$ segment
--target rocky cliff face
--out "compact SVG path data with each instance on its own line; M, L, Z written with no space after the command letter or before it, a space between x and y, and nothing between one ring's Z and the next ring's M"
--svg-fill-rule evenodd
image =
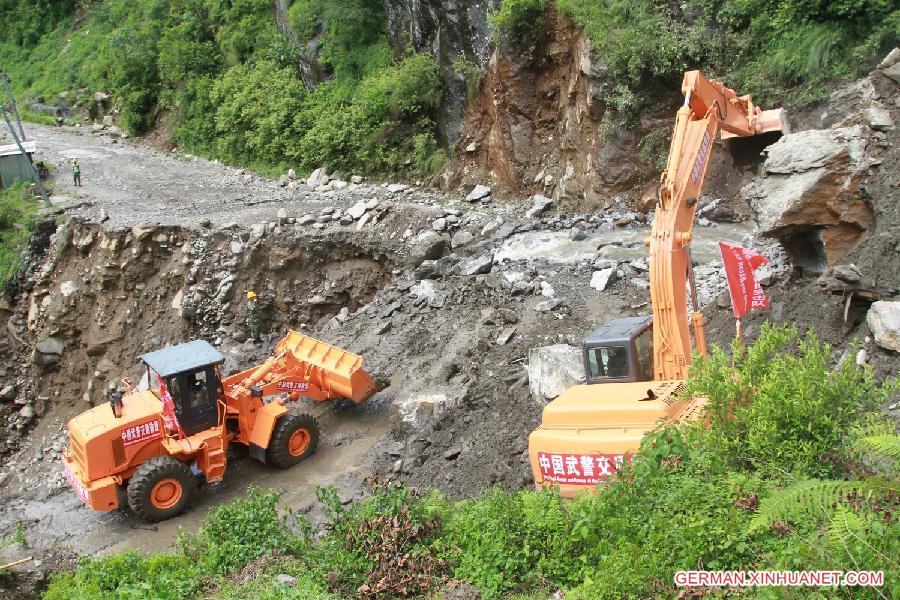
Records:
M440 112L439 122L444 144L452 146L460 136L464 110L466 104L469 73L487 66L491 50L490 34L487 18L489 13L499 7L499 0L462 0L447 2L435 0L384 0L388 23L388 30L392 46L398 54L411 47L415 53L425 53L431 55L441 70L444 82L444 96Z
M900 106L898 95L900 51L895 50L868 76L836 92L816 110L807 110L804 125L816 128L787 135L767 149L762 176L745 187L740 193L750 204L762 235L780 240L796 266L817 272L851 261L869 275L865 285L892 292L897 280L897 237L896 144L898 134L894 125Z
M447 189L490 183L501 194L520 196L540 194L553 198L559 205L571 210L588 212L637 208L645 212L653 206L659 171L653 156L642 157L639 148L648 136L654 137L660 153L666 150L677 104L657 106L632 128L616 127L617 115L603 102L603 91L611 85L605 65L592 55L590 41L566 16L553 12L532 58L522 58L520 52L494 50L474 98L468 103L461 135L452 158L441 177L440 186ZM719 145L708 170L706 194L731 205L741 187L755 174L761 161L757 156L736 160ZM728 209L737 216L747 215L746 203L740 200ZM672 100L677 100L678 90L672 89Z

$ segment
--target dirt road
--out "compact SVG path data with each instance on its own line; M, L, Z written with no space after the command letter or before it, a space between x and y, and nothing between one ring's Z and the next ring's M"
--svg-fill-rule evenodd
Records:
M325 204L340 205L342 199L351 200L356 194L335 194L327 195L280 186L279 182L266 179L255 174L201 158L161 152L142 143L96 135L73 128L55 128L31 125L28 132L38 143L37 159L56 165L58 174L54 186L54 203L69 206L85 203L83 207L73 210L72 214L98 219L102 208L109 217L108 227L117 228L135 225L171 225L196 226L208 218L214 226L230 223L254 223L273 218L279 208L301 205L312 210ZM83 187L75 187L70 176L71 159L79 159Z
M387 408L376 399L363 406L338 411L329 406L313 406L323 425L323 440L317 453L298 468L283 472L243 457L230 466L224 485L218 491L202 491L192 512L162 524L147 526L125 511L103 514L86 509L62 481L61 464L56 458L67 419L84 407L66 403L53 405L26 439L22 451L4 467L0 512L0 533L9 537L21 522L30 548L48 548L59 543L83 555L132 549L148 553L168 548L177 532L194 530L212 506L242 495L249 484L282 490L284 504L306 511L313 506L315 486L338 485L344 498L360 494L362 480L370 474L365 455L387 429ZM64 208L66 217L78 217L97 222L105 212L107 229L160 225L198 227L207 219L212 228L233 223L243 225L274 220L279 209L316 212L323 206L339 207L386 192L378 187L323 194L280 186L278 182L202 159L167 155L140 144L83 133L70 128L61 129L29 125L29 133L38 143L37 159L56 166L56 177L50 184L54 208ZM73 186L68 164L76 157L80 161L83 187ZM45 471L35 478L35 470Z

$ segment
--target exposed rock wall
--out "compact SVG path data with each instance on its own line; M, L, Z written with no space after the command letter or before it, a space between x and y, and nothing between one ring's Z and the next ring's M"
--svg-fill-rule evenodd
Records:
M892 293L900 276L896 227L898 216L898 198L895 175L898 161L895 149L898 136L894 123L900 112L900 84L888 75L891 68L900 63L900 52L894 51L879 68L866 77L834 92L824 105L807 109L805 124L820 127L787 135L768 148L762 176L745 187L740 194L751 204L761 234L780 240L796 266L816 272L852 260L867 275L863 285Z
M489 59L491 48L488 14L499 7L500 0L459 0L448 2L436 0L383 0L388 20L388 31L392 46L398 55L412 48L414 52L430 54L440 68L444 85L442 104L440 108L439 123L443 143L449 146L454 144L460 136L467 95L469 72L485 67Z
M671 101L655 107L632 128L618 127L619 117L603 102L603 91L611 85L605 65L592 55L590 41L569 18L552 11L545 31L531 59L521 57L521 53L500 50L493 52L476 94L467 106L462 134L455 147L454 154L439 180L443 189L469 188L478 183L490 183L500 195L524 197L535 193L551 197L562 207L581 212L636 208L646 212L653 207L660 169L640 156L641 142L652 133L661 152L666 152L680 90L672 88ZM710 163L704 192L711 198L722 198L737 218L748 214L745 202L736 197L739 190L757 171L761 159L757 153L733 157L719 141Z

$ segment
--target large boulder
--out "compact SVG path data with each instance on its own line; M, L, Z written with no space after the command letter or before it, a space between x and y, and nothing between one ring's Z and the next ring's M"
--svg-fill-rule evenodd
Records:
M32 362L37 365L46 366L58 363L61 359L65 347L64 340L58 337L49 337L42 340L36 344L32 353Z
M490 187L479 184L475 186L466 196L465 200L469 202L476 202L484 199L490 196L492 192Z
M424 231L417 236L413 243L409 254L411 266L416 267L420 266L425 260L435 260L441 258L448 246L447 238L433 231Z
M430 422L447 411L452 410L462 405L468 393L468 387L449 385L435 388L426 393L411 394L397 399L393 407L393 418L395 422L418 429L424 427Z
M869 328L872 332L876 343L884 348L900 353L900 301L879 301L872 304L867 314L866 320Z
M867 146L866 129L858 125L827 130L812 130L786 135L767 149L768 156L764 164L764 175L744 187L742 194L752 206L761 232L782 242L797 265L821 271L828 265L834 265L873 224L874 216L860 189L870 163L866 154Z
M314 189L322 185L326 185L330 179L329 175L325 172L324 168L318 168L312 172L306 182L307 186Z
M545 404L559 395L571 386L584 381L584 369L581 352L578 348L564 344L553 345L529 349L527 371L530 390L533 397L539 404Z

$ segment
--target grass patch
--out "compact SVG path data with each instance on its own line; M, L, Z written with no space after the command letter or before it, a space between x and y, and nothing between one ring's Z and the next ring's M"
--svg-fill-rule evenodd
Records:
M795 2L787 0L695 0L690 2L670 3L627 0L556 0L557 7L584 29L592 43L592 51L608 70L608 82L603 94L609 105L617 109L626 121L636 122L646 108L674 95L686 70L698 68L738 89L741 94L751 93L760 104L794 104L825 98L836 83L844 82L868 72L900 39L900 10L888 0L849 0L845 2Z
M302 516L278 513L277 495L251 488L247 498L216 509L196 533L179 538L177 553L143 558L132 553L83 561L75 573L57 576L45 597L50 599L99 597L114 598L356 598L437 597L442 586L452 580L474 584L486 599L541 597L561 587L575 600L683 597L672 581L675 571L692 569L753 570L885 570L885 588L853 588L853 597L876 598L891 585L890 565L900 550L900 530L893 515L900 506L895 474L900 455L895 427L874 410L880 401L899 389L895 381L876 385L869 370L847 363L835 372L826 366L829 349L810 334L800 337L794 329L766 325L752 347L734 346L734 361L719 350L691 365L690 391L709 396L708 428L699 423L656 431L645 439L633 463L598 493L564 501L552 491L491 489L476 498L454 502L435 491L420 494L398 485L376 485L368 498L344 506L333 488L318 489L317 495L327 522L317 531ZM277 582L278 573L295 577L294 588Z
M35 227L38 205L31 192L31 185L21 182L0 191L0 289L4 288L10 277L17 271L21 261L21 255L27 246Z

